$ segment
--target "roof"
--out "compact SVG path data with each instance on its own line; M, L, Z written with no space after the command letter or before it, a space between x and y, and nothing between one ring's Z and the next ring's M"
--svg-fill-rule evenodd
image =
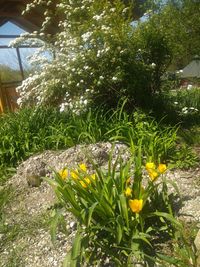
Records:
M182 70L181 75L182 78L192 78L197 77L195 78L200 78L200 59L198 58L197 58L193 60Z
M22 12L25 8L27 4L33 2L32 0L0 0L1 4L0 5L0 27L8 21L10 21L18 26L22 28L26 31L32 32L32 31L40 29L43 21L44 21L44 17L45 5L44 7L36 8L32 9L31 12L26 14L27 15L22 16ZM141 10L140 5L146 1L144 0L136 0L137 4L136 4L134 9L133 10L133 18L137 18L141 16L143 14ZM54 18L54 19L50 26L48 27L47 32L50 33L56 33L57 29L58 29L57 24L59 20L59 19ZM56 4L56 0L55 0L50 9L54 9ZM127 1L128 0L122 0L126 5Z

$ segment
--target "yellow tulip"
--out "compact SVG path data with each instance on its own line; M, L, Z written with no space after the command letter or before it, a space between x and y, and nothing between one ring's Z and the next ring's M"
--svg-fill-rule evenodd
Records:
M75 179L78 179L78 174L77 170L74 170L70 172L71 177Z
M84 180L80 181L80 185L81 184L83 188L87 188L87 187L91 182L91 180L87 177L85 177Z
M132 195L132 189L129 187L127 187L125 191L126 198L127 197L128 197Z
M68 174L68 170L66 169L64 169L60 171L59 172L60 177L64 180L67 178Z
M97 175L93 174L89 176L94 180L96 180L96 176Z
M159 164L158 167L159 174L160 172L161 174L165 172L167 170L167 166L164 164Z
M81 184L83 188L87 188L87 184L83 181L80 181L80 185Z
M137 213L138 213L142 210L143 204L143 200L141 199L133 199L135 200L130 199L129 202L129 207L131 208L132 212Z
M159 174L158 172L152 169L147 171L149 172L148 173L152 181L156 180L158 178Z
M154 163L152 162L147 162L146 165L146 170L153 169L157 168L156 167Z
M81 164L79 164L79 168L83 171L86 172L87 170L87 168L85 164L83 163Z
M91 182L91 180L87 177L85 177L84 180L87 184L90 184Z

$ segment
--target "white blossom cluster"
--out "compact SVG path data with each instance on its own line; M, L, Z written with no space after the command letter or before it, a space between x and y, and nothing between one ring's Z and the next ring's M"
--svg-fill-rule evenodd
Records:
M197 108L191 107L184 107L181 109L181 113L184 114L193 114L198 112L199 110Z
M117 0L112 3L108 1L90 0L59 0L55 10L61 19L58 23L58 33L52 38L45 33L45 27L52 21L48 7L53 3L53 0L47 2L41 0L37 1L35 0L27 6L26 12L38 5L46 5L45 19L43 23L41 31L20 37L13 45L24 42L33 44L38 44L40 48L31 59L31 63L35 66L36 72L26 79L18 89L21 98L18 101L21 105L28 104L42 105L48 103L60 104L60 110L72 109L79 112L85 108L95 94L95 92L101 92L102 88L112 91L125 77L123 58L128 54L131 49L128 45L131 38L133 29L126 15L128 8L123 5L122 2ZM155 63L150 62L149 66L151 69L155 67ZM48 52L52 56L45 56L44 51Z

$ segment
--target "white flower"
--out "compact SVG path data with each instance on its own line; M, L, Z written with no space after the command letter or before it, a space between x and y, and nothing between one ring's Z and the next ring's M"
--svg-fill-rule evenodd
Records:
M175 105L178 105L178 102L174 102Z
M191 90L193 86L193 85L190 84L187 86L187 90Z
M104 14L103 12L101 15L97 15L93 16L93 19L97 21L101 20L103 18Z
M81 36L84 42L88 41L89 37L90 38L92 34L92 32L87 32Z
M115 77L112 77L113 82L114 81L117 81L118 80L117 77L113 76Z

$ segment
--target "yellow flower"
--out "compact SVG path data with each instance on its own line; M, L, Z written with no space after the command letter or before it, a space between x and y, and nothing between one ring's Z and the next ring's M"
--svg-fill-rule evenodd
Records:
M154 163L152 162L147 162L146 165L146 170L153 169L157 168L156 167Z
M60 177L64 180L67 178L68 174L68 170L66 169L64 169L60 171L59 172Z
M91 180L87 177L85 177L83 181L80 181L80 185L81 184L83 188L87 188L87 187L91 182Z
M97 175L93 174L89 176L94 180L96 180L96 176Z
M80 185L81 184L83 188L87 188L87 184L83 181L80 181Z
M87 177L85 177L84 180L87 184L90 184L91 182L91 180Z
M164 164L159 164L158 167L159 174L160 172L161 174L165 172L167 170L167 166Z
M77 170L74 170L70 172L71 177L75 179L78 179L78 174Z
M87 168L85 164L83 163L81 164L79 164L79 168L83 171L86 172L87 170Z
M152 181L156 180L158 178L159 174L156 170L151 169L147 171L149 172L148 173Z
M126 197L127 197L131 196L132 192L132 189L129 187L127 187L125 191L125 193Z
M142 210L143 204L143 199L133 199L135 200L130 199L129 202L129 207L131 208L132 212L137 213L138 213Z

